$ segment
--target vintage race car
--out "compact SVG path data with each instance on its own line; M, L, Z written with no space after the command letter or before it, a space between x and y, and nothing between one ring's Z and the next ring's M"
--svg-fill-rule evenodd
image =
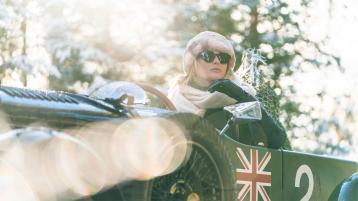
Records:
M114 82L99 88L89 95L80 95L71 93L52 91L43 91L1 86L0 91L1 130L0 141L0 196L7 200L103 200L180 201L307 201L354 201L358 200L358 163L340 159L292 151L282 148L285 140L285 132L270 116L256 99L228 80L219 80L210 87L208 91L220 91L238 100L241 104L208 111L204 118L192 114L177 112L169 100L159 91L149 85L124 82ZM151 107L148 103L146 92L161 100L165 108ZM20 155L15 151L22 150Z

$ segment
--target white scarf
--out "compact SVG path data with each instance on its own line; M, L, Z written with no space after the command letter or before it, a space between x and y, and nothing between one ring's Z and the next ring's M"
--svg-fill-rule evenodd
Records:
M175 84L175 86L169 90L168 96L175 106L178 111L183 112L188 112L196 114L202 117L205 113L206 109L219 108L237 103L236 100L220 92L215 92L211 93L207 91L200 90L184 84ZM232 80L241 87L247 92L252 95L256 95L255 89L251 86L247 84L242 82L238 79Z

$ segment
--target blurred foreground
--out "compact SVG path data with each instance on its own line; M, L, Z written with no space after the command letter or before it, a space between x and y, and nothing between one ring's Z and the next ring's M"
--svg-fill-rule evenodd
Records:
M190 148L187 143L187 137L180 128L168 120L156 118L149 119L134 119L128 120L119 125L108 122L92 124L80 129L56 131L38 127L30 127L23 129L11 130L0 135L0 190L1 200L21 201L26 200L73 200L92 195L129 180L147 180L171 173L179 167L190 153ZM2 119L1 130L9 130L9 125Z

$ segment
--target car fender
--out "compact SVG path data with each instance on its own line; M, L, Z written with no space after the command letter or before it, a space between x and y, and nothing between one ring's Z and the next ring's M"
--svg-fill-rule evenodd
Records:
M340 189L338 199L338 201L352 201L357 200L358 196L358 172L357 172L343 182Z

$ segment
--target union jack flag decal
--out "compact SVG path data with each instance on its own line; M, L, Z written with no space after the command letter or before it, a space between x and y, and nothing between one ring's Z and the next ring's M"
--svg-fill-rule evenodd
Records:
M254 149L250 149L250 162L247 158L241 148L237 148L236 153L242 164L244 169L236 168L236 174L237 184L242 184L243 186L239 192L237 201L243 201L249 193L250 197L250 201L258 201L259 194L263 201L271 201L269 196L264 187L271 186L271 172L265 171L264 170L271 158L271 152L266 152L263 157L259 161L258 151Z

